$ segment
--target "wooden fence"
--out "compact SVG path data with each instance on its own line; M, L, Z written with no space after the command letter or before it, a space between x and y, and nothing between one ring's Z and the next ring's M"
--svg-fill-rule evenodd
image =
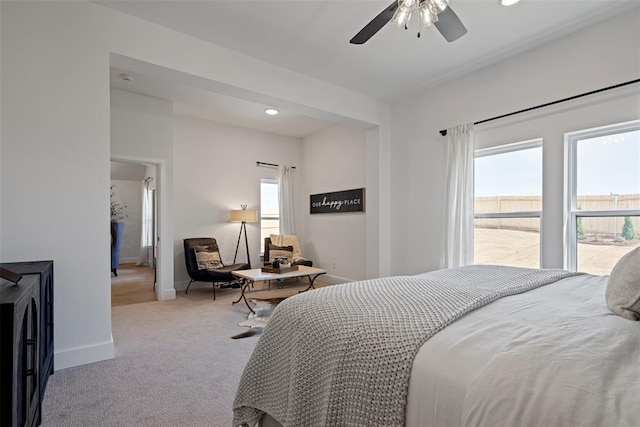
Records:
M526 212L542 210L542 201L540 196L497 196L493 197L475 197L475 213ZM578 197L577 206L582 210L640 209L640 194L629 194L625 195L604 195L582 196ZM603 237L616 237L621 233L624 222L624 217L585 217L581 219L585 234L594 234ZM499 219L475 219L476 227L489 228L502 228L518 230L540 232L540 218L501 218ZM636 235L640 235L640 217L631 217Z

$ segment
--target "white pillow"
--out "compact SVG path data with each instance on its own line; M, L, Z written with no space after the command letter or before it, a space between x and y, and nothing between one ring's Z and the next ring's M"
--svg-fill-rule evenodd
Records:
M211 270L221 268L224 266L222 262L218 251L214 251L209 248L201 246L194 247L197 266L199 271L204 269Z
M606 302L611 311L618 315L631 320L640 320L640 246L621 258L614 267L609 277L605 294Z

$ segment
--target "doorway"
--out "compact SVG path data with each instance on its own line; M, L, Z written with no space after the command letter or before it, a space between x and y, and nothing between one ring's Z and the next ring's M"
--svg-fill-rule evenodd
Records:
M162 194L160 174L161 162L154 162L149 159L138 159L111 156L111 197L121 206L124 228L116 270L111 274L111 296L112 306L131 304L154 301L161 299L162 290L159 284L162 275L159 271L161 264L159 242L161 225L160 210L161 202L157 196Z

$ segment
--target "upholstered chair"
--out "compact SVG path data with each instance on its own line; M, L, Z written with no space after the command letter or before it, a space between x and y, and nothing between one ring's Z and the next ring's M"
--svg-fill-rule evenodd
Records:
M234 271L249 269L249 265L245 263L239 263L231 265L223 265L221 259L217 242L215 238L188 238L183 240L184 244L184 253L187 271L191 280L185 291L187 293L190 286L194 281L209 282L213 284L213 298L215 301L216 295L216 284L225 283L231 286L231 282L236 282L237 278L231 273Z

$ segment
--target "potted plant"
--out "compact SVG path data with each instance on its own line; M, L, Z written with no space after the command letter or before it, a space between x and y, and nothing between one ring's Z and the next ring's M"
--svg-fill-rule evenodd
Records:
M124 232L125 224L123 220L128 216L124 213L127 206L122 205L114 199L115 194L114 189L115 185L111 185L110 190L110 200L111 222L111 270L114 275L117 276L117 271Z

